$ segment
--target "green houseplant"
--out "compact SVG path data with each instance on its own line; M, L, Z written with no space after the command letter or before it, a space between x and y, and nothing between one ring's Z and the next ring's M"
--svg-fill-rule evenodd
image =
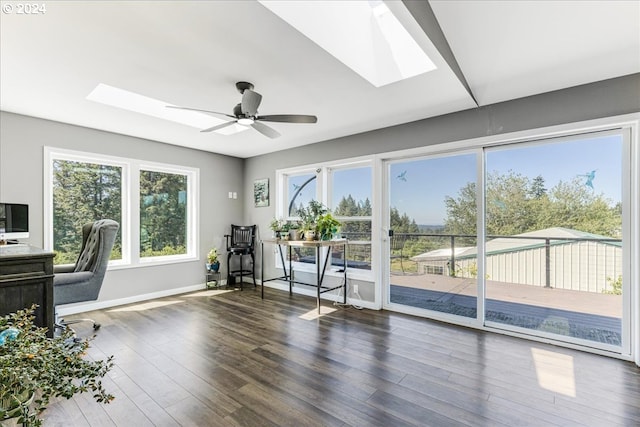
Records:
M287 222L283 219L273 218L270 223L269 227L274 233L274 237L279 238L283 238L285 231L288 235L288 231Z
M301 218L302 225L301 228L306 240L322 239L325 240L331 239L338 229L341 224L322 203L311 199L307 207L300 208L298 212Z
M89 339L76 339L71 329L64 329L61 334L51 338L46 337L46 329L35 326L33 322L35 305L30 308L13 313L0 318L0 424L13 417L18 424L25 426L40 426L42 422L38 415L47 407L51 398L59 396L70 398L75 394L90 391L97 402L109 403L114 397L106 392L100 379L113 367L113 356L95 361L85 358L89 343Z
M341 222L336 219L329 211L319 217L317 221L317 232L319 240L331 240L338 232Z
M219 270L220 264L218 257L217 247L216 249L215 247L208 252L207 257L207 268L211 271L217 272Z

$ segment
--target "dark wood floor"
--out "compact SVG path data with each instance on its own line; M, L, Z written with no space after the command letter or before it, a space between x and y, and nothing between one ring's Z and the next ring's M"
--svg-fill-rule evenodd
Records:
M96 359L114 353L116 365L104 383L117 398L109 405L96 404L87 393L54 403L45 413L45 426L351 426L530 426L565 425L594 426L640 425L640 370L632 363L388 312L339 308L334 312L309 321L302 316L315 311L315 299L269 289L263 302L258 291L251 287L214 296L208 291L160 299L148 303L88 313L102 324L89 354Z

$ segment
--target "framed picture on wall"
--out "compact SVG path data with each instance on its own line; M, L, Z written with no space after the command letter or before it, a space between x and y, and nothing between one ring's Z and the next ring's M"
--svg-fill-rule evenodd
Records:
M255 207L265 207L269 206L269 182L268 177L264 179L259 179L254 181L254 195Z

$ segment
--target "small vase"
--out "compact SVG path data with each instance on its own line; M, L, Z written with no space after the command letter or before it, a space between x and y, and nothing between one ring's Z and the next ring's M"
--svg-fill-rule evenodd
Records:
M306 231L304 234L306 242L307 241L311 241L315 240L316 235L315 232L316 231Z
M211 264L211 271L216 273L218 272L220 267L220 263L219 261L215 261L215 262Z

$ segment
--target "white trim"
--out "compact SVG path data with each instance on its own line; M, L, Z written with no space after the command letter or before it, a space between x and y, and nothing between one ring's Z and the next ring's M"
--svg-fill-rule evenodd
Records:
M145 294L142 294L129 297L104 301L99 301L87 303L79 303L56 306L56 315L61 316L70 315L119 306L144 301L202 290L206 290L206 283L193 285Z
M371 184L372 188L371 199L372 212L376 210L374 191L375 174L374 169L374 157L369 155L345 160L339 160L275 170L277 192L275 196L276 203L275 212L275 218L292 218L287 211L290 196L288 192L288 178L303 175L316 175L316 191L314 199L319 201L330 209L336 208L331 205L329 198L332 198L333 171L341 171L360 168L369 168L371 172ZM358 269L350 269L350 277L357 280L373 282L376 274L373 259L373 241L375 234L373 219L375 215L368 217L347 217L339 216L339 220L350 221L372 221L372 265L370 270ZM298 272L316 273L315 264L293 262L294 270ZM276 255L274 259L274 267L282 268L280 257ZM327 256L328 248L321 248L322 259ZM327 274L331 275L328 269Z
M477 237L477 265L478 269L476 285L477 305L476 327L483 327L485 323L486 280L486 261L485 254L486 230L484 226L485 222L486 208L486 190L485 186L486 168L484 149L479 147L477 152L476 165L477 169L476 186L476 199L477 221L476 229Z
M540 128L535 128L497 135L493 135L455 141L438 143L426 146L400 150L378 154L379 158L398 160L398 159L435 154L455 152L458 150L485 147L544 139L555 138L584 133L588 133L619 128L629 127L633 128L637 126L640 121L640 113L632 113L624 115L563 124Z
M468 323L465 319L448 319L448 316L435 313L431 318L480 329L529 339L534 341L547 342L566 347L573 348L627 360L633 360L640 367L640 266L630 260L640 260L640 134L640 112L623 115L526 130L504 134L443 143L379 154L375 156L385 167L381 175L382 201L379 205L378 216L388 224L388 216L383 207L388 206L388 196L389 164L407 159L430 158L454 154L461 154L469 150L480 150L501 145L514 144L550 139L571 138L580 135L597 132L630 129L631 133L629 176L630 180L629 191L623 192L623 206L628 206L629 217L626 230L623 226L624 240L628 240L628 250L625 256L628 263L628 283L633 284L625 299L625 308L631 312L629 316L622 316L630 323L628 332L623 328L623 342L619 352L612 353L605 349L582 345L540 337L479 325L477 321ZM418 309L406 308L398 309L397 305L389 302L388 285L383 287L388 281L388 267L383 266L379 269L380 279L376 281L376 295L385 290L382 307L386 309L424 316L424 312ZM378 241L383 250L380 255L380 261L388 259L388 238L383 234ZM478 244L483 246L484 229L479 225L480 234ZM478 212L484 217L484 205L478 205ZM381 232L387 231L380 226ZM478 252L480 258L482 248ZM484 170L484 160L481 166Z
M636 365L640 367L640 114L635 122L628 124L630 132L630 149L629 194L631 198L628 206L630 207L628 224L629 226L629 258L630 262L629 269L629 284L636 284L629 291L629 305L631 322L629 334L631 338L630 347L630 351Z
M53 160L61 160L85 163L92 163L120 167L122 171L121 180L121 220L120 228L122 244L122 260L110 261L109 270L113 269L132 268L181 262L191 262L199 259L199 240L200 172L198 168L99 154L44 146L44 183L43 187L44 207L44 248L49 250L53 249L53 215L52 192L53 186L52 177L53 173L52 164ZM150 257L141 258L139 250L140 244L140 171L154 171L187 176L187 254Z

